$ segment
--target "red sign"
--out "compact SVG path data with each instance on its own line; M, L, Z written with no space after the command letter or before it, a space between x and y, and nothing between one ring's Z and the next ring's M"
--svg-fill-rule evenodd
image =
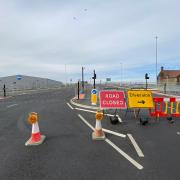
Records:
M124 91L120 91L108 90L103 90L99 92L100 98L100 108L103 109L125 109L127 108L125 100L125 96Z

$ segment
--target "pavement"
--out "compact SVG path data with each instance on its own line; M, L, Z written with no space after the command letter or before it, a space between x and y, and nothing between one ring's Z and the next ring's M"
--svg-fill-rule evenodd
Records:
M161 118L158 120L154 119L150 119L148 125L144 126L139 124L139 120L134 118L133 113L128 113L125 118L125 110L117 111L123 122L116 125L111 124L108 116L105 116L102 122L103 128L112 131L111 133L106 133L107 140L103 141L93 141L91 137L92 129L95 124L95 109L81 108L77 106L70 101L74 96L74 89L67 88L63 89L20 96L10 98L0 101L0 142L1 146L0 151L0 179L7 180L15 179L36 180L57 180L61 179L69 180L73 179L82 180L86 179L91 180L115 180L119 179L128 180L180 180L180 174L179 168L180 160L179 152L180 146L180 136L176 133L180 131L180 123L179 118L175 120L174 124L170 124L166 119ZM27 147L24 145L31 133L31 125L27 123L27 117L28 113L33 111L37 112L40 118L39 123L41 133L47 137L43 144L35 147ZM149 115L146 110L142 110L141 116L145 117ZM136 143L133 145L132 136ZM120 137L121 133L127 137ZM117 135L110 134L115 131ZM113 114L112 110L107 112Z

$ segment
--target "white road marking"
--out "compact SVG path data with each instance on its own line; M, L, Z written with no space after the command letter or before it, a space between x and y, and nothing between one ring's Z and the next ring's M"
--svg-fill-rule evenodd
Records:
M17 104L11 104L13 105L8 105L7 108L13 107L19 105Z
M65 103L73 110L74 109L69 103Z
M87 112L96 113L96 111L89 110L80 108L74 108L77 110L83 111ZM114 115L110 114L103 114L106 116L114 117ZM117 115L119 122L123 123L122 122L122 119L118 116L120 115Z
M119 116L118 114L118 119L121 124L122 122L122 120Z
M118 147L108 139L106 137L105 142L107 143L111 146L125 158L130 162L137 168L140 170L144 169L143 168L143 166L141 165L133 159L127 154ZM92 125L89 124L85 119L86 118L84 118L79 114L78 113L79 118L90 128L94 131L94 127L93 129Z
M70 100L70 103L76 106L84 108L98 110L99 108L100 107L95 107L84 105L77 103L76 104L73 100L74 98Z
M125 158L130 162L136 167L140 170L144 169L143 168L143 166L141 165L133 159L127 154L114 144L113 142L106 138L105 141L106 142L111 146Z
M75 108L77 110L89 112L96 113L96 111L88 110L87 109Z
M119 133L106 129L102 128L103 131L117 136L125 138L126 136L126 135Z
M127 136L128 136L136 151L139 157L144 157L144 155L142 151L135 140L131 134L127 134Z
M94 131L94 130L93 126L86 121L79 113L78 115L83 122Z

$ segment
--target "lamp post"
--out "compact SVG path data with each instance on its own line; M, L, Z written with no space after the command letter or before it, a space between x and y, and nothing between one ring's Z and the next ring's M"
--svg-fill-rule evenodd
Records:
M82 89L84 93L84 70L86 68L82 66Z
M121 67L121 81L120 85L122 85L123 73L123 63L120 63Z
M156 38L156 85L158 88L158 83L157 70L157 41L158 37L156 35L155 40Z
M67 68L65 63L65 86L67 86Z

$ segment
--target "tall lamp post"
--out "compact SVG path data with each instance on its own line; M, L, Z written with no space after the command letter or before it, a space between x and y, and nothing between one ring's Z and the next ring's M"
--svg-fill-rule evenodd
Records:
M156 85L158 88L158 82L157 69L157 42L158 36L155 37L156 41Z
M122 85L123 73L123 63L120 63L121 67L121 81L120 85Z
M82 89L84 92L84 71L85 67L82 67Z
M65 86L67 86L67 65L65 63Z

